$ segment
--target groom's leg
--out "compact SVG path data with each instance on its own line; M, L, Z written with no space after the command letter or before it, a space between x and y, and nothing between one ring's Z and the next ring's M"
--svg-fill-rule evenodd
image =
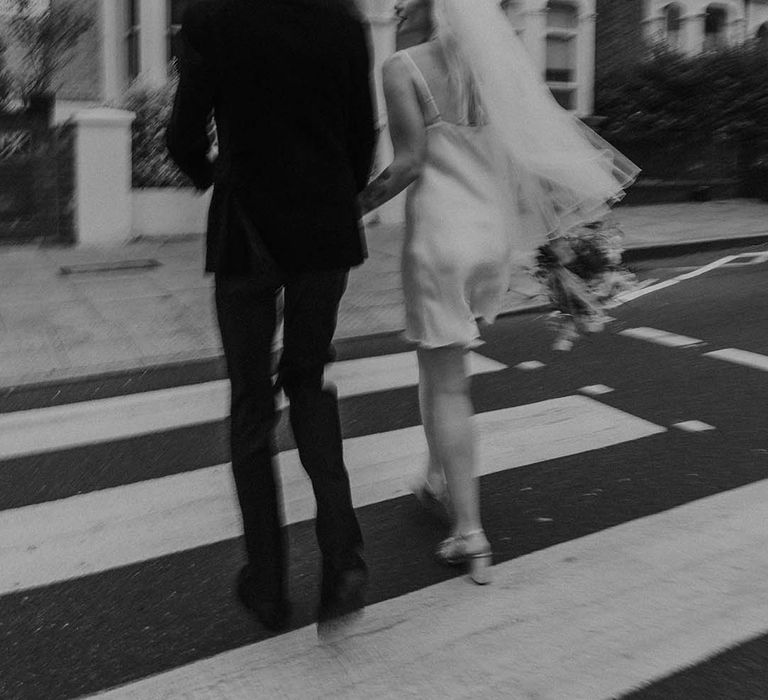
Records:
M323 558L323 601L334 595L340 572L365 570L362 554L363 540L352 504L349 481L343 458L342 437L335 390L323 388L323 375L326 364L333 359L332 341L337 321L338 306L346 286L348 270L308 272L296 275L286 281L284 315L284 346L280 366L280 380L290 401L290 420L302 464L310 477L317 503L316 531Z
M255 278L216 276L216 305L219 325L231 386L231 413L230 436L232 468L242 517L248 561L248 584L255 596L265 600L282 600L285 596L285 544L281 526L279 495L272 459L273 433L276 417L271 371L271 355L276 316L276 288Z

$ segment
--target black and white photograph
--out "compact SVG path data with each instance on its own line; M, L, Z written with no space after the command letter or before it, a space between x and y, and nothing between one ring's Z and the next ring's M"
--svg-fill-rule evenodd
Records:
M768 700L768 0L0 0L0 700L469 700Z

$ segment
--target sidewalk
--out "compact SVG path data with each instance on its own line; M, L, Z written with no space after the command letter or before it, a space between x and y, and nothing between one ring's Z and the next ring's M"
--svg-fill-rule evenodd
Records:
M0 247L0 387L220 356L221 348L212 308L212 279L202 273L202 236L161 240L139 240L118 248L39 248L33 245ZM768 236L768 203L749 200L617 208L615 215L629 250L662 252L666 246ZM368 229L369 260L351 273L349 287L340 310L337 339L401 330L403 317L399 270L399 253L402 237L401 227L371 225ZM539 306L546 301L534 280L524 280L525 294L511 294L506 300L505 311L516 311ZM96 271L75 267L99 265L116 268ZM144 266L120 268L119 263ZM71 274L61 274L65 267L72 267Z

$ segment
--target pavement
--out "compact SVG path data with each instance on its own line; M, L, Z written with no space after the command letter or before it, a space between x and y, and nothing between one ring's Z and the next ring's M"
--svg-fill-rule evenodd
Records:
M221 347L212 307L212 278L203 273L203 240L200 235L157 239L137 239L117 248L91 247L56 248L31 245L0 247L0 386L8 387L221 356ZM741 199L710 202L620 207L613 214L625 237L626 259L660 256L681 250L733 244L740 241L768 239L768 202ZM366 227L370 259L353 271L340 309L337 339L396 332L404 326L399 264L403 227L371 223ZM535 281L526 277L511 285L518 290L505 299L506 314L545 308L546 298Z

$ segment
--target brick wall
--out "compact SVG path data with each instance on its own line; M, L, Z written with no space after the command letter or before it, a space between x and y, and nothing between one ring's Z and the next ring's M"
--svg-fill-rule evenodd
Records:
M635 63L641 59L645 50L642 21L644 14L644 0L597 0L596 51L596 77L597 81L614 66Z

